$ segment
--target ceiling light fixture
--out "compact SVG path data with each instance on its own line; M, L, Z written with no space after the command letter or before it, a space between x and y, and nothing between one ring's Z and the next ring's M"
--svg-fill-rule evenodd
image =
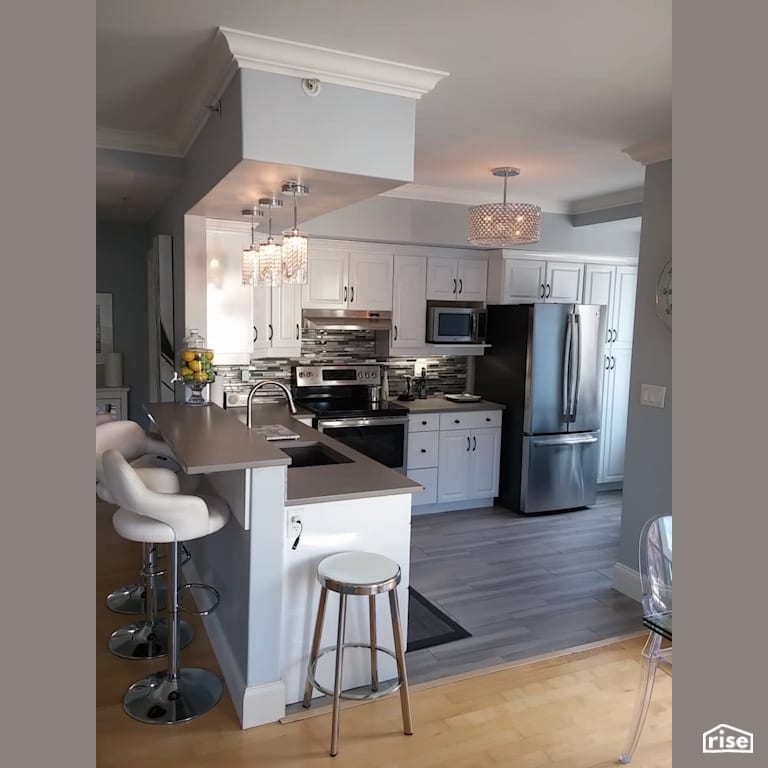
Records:
M309 195L309 188L294 180L283 182L282 189L283 194L293 194L294 217L293 228L283 232L282 255L282 282L288 284L306 284L308 274L308 237L297 228L297 197Z
M477 245L502 246L537 243L540 237L541 207L526 203L507 203L507 181L509 177L519 175L520 169L512 167L499 167L491 169L492 175L504 178L504 194L502 203L491 203L470 207L468 213L468 241Z
M255 216L263 216L263 212L254 206L253 208L243 209L241 214L251 216L251 241L250 245L242 251L241 272L242 284L245 286L254 285L254 277L259 247L255 242L255 229L258 225L255 221Z
M256 267L256 283L260 286L279 286L282 281L282 248L280 244L275 243L271 230L272 226L271 208L282 207L282 201L275 198L261 198L258 205L270 208L268 219L268 236L266 240L261 242L259 246Z

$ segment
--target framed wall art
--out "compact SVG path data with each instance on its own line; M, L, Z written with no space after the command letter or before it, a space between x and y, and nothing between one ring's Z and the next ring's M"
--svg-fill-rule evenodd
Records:
M96 365L105 364L107 352L108 353L113 351L113 328L112 293L96 293Z

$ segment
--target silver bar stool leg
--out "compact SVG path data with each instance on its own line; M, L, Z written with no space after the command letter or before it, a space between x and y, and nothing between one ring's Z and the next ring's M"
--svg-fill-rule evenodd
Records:
M379 690L378 677L378 671L376 647L376 614L375 595L370 595L369 600L370 656L371 676L371 689L375 692Z
M332 730L330 756L336 756L338 752L339 730L340 696L342 689L343 661L346 617L347 595L342 592L339 596L339 607L336 654L332 719Z
M107 597L108 608L114 612L124 614L146 614L145 596L147 587L147 580L144 576L141 582L124 586L112 591ZM158 610L164 610L167 601L166 588L162 585L156 586L155 600ZM143 542L140 569L139 573L144 573L149 559L149 545Z
M390 606L397 666L400 685L400 697L404 732L407 736L413 734L409 694L405 659L403 646L397 594L397 589L389 591Z
M328 592L325 587L321 587L321 591L312 644L309 658L307 680L305 686L304 698L302 704L304 708L309 708L311 704L312 684L314 673L312 668L313 660L317 659L324 620L327 596Z
M179 543L170 544L168 579L169 598L168 613L168 669L151 675L131 685L124 698L124 711L133 718L145 723L169 725L190 720L208 711L220 700L223 688L221 682L217 676L206 670L194 668L181 668L179 660L179 600L178 595Z

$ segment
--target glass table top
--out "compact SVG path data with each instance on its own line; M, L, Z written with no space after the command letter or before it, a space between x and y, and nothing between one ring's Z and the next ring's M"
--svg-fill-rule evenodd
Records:
M643 624L653 631L661 635L668 640L672 641L672 611L664 613L651 615L647 615L643 617Z

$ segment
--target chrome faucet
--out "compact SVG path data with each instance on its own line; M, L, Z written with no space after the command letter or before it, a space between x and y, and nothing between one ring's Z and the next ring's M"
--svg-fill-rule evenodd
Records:
M261 380L252 386L249 392L246 406L247 410L246 415L246 425L252 428L252 398L256 391L266 385L273 385L283 390L287 398L290 410L292 414L296 414L296 408L289 388L281 382L272 380Z

